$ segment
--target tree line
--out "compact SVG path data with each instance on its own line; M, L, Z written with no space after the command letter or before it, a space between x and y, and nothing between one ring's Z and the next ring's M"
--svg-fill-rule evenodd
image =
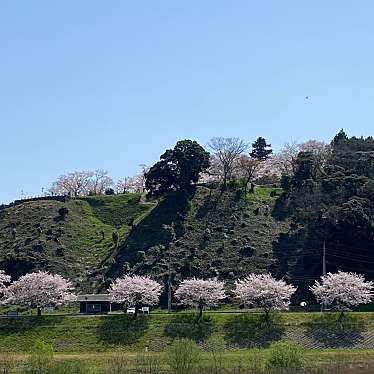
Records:
M213 137L207 145L207 150L197 142L192 140L179 140L173 149L168 149L160 156L160 160L150 167L144 164L140 165L139 173L134 176L126 177L115 182L109 175L108 171L100 169L93 171L74 171L61 176L52 184L49 193L53 195L66 195L75 197L82 196L134 192L146 192L151 196L156 196L174 190L187 190L194 184L199 183L220 182L224 191L229 181L234 179L241 181L246 195L250 183L254 182L267 184L279 183L282 175L289 175L294 172L297 156L301 152L311 151L322 160L328 152L328 146L322 142L311 140L301 144L287 142L279 152L275 153L264 137L258 137L252 144L236 137L231 138Z
M269 320L270 312L277 310L287 310L292 296L296 290L294 286L286 283L283 279L278 280L269 274L250 274L242 279L235 280L233 288L216 279L200 279L194 278L183 280L175 292L174 297L186 307L196 307L199 311L197 322L201 320L204 307L216 307L231 295L246 307L259 308L264 311L265 321ZM61 276L41 271L24 275L17 280L11 283L11 278L0 269L0 303L7 304L21 305L31 308L37 308L39 316L43 308L49 306L64 305L77 300L72 283ZM374 283L366 280L361 274L342 272L334 273L329 273L318 280L310 288L316 299L324 307L330 307L340 312L340 319L343 318L343 313L358 305L370 303L374 295ZM111 302L123 305L125 307L135 307L135 318L140 306L158 305L163 287L160 283L146 276L132 275L126 275L113 281L108 290Z
M360 272L370 279L374 279L374 144L373 137L349 137L342 129L326 148L315 147L313 152L304 148L300 153L290 148L288 158L293 161L281 178L283 194L277 201L273 215L279 219L287 219L291 221L290 231L281 236L274 248L274 254L278 260L273 269L278 276L287 273L291 279L297 280L301 291L308 289L309 280L321 275L323 252L325 247L325 263L328 271L335 272L339 270Z

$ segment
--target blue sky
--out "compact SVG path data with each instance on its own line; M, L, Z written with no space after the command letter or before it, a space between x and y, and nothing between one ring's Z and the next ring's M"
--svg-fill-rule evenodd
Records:
M284 142L292 140L302 141L312 138L329 141L341 127L351 135L373 135L374 95L373 73L374 3L370 1L274 1L222 1L218 0L190 1L103 1L85 0L75 1L1 0L0 5L0 113L2 182L0 192L0 201L6 202L20 197L21 189L28 195L38 194L61 174L77 169L106 168L114 178L135 174L139 163L153 164L165 148L172 147L178 139L193 138L205 145L212 136L235 136L252 141L259 136L265 136L277 150Z

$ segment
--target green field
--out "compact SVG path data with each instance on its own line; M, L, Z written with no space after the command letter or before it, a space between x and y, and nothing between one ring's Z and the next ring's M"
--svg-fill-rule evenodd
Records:
M37 373L74 373L78 374L141 373L195 374L199 373L222 374L296 374L295 371L273 370L269 372L266 368L274 355L273 343L284 338L277 333L292 328L304 328L318 331L326 329L337 334L344 332L353 333L355 337L363 328L374 331L374 313L348 313L343 324L338 324L338 314L331 313L280 313L273 317L269 325L264 324L261 313L225 312L205 312L203 322L196 323L196 315L190 312L168 313L157 313L136 318L121 314L101 316L60 315L30 316L0 319L0 373L29 373L33 364L49 365L47 369L31 371ZM302 365L304 369L296 372L299 374L371 374L374 367L374 350L351 347L341 348L309 349L302 350ZM170 366L171 348L181 337L195 342L198 358L193 364L193 370L188 372L172 370ZM41 342L52 349L50 355L35 353L35 342ZM248 344L240 345L240 339L249 337L262 343L255 347ZM225 342L221 351L212 352L212 342ZM12 362L12 371L1 371L3 365ZM261 339L264 335L270 337L266 342ZM219 368L215 366L219 357Z
M131 316L120 314L101 316L57 315L48 315L40 317L30 316L24 316L16 318L0 318L0 351L4 352L9 351L24 353L29 351L35 339L39 338L52 345L55 352L71 353L109 352L119 348L129 352L149 351L156 352L164 351L175 338L190 338L203 347L205 341L212 336L220 336L224 338L227 348L231 350L240 349L256 346L265 347L278 340L289 340L294 334L298 340L298 334L306 334L311 342L323 343L318 336L311 336L314 330L319 331L327 331L333 335L336 342L335 347L360 348L359 339L358 344L350 346L344 345L344 340L352 334L357 338L357 334L363 334L361 339L365 339L365 334L374 332L374 313L351 313L346 316L344 325L338 324L338 315L333 313L326 313L322 316L318 313L282 313L277 315L269 325L264 324L261 313L238 313L206 312L202 323L195 323L196 316L192 313L181 312L172 314L162 313L155 313L148 316L139 316L136 320ZM339 336L343 343L338 343Z

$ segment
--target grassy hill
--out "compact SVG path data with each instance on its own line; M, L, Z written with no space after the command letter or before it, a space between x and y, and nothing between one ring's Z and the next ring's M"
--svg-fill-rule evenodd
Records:
M15 205L3 207L0 211L0 267L16 278L24 273L38 269L43 269L59 273L71 279L79 290L91 292L105 289L110 280L126 272L150 274L160 280L164 278L168 268L169 250L175 281L183 277L198 276L219 276L229 280L253 271L264 271L274 264L273 247L280 234L288 230L288 221L276 221L270 214L277 195L280 191L271 187L256 187L255 192L243 197L238 186L233 185L224 193L214 186L199 186L191 195L171 194L157 201L148 201L139 194L123 194L69 199L65 201L47 200L26 201ZM174 239L164 225L173 225L175 233ZM58 212L63 206L69 210L64 218Z
M261 322L261 316L257 313L238 313L204 312L204 322L195 323L196 316L191 313L180 312L171 314L163 313L140 316L135 320L129 315L90 316L64 315L54 315L38 317L25 316L14 319L0 318L0 352L29 352L37 337L52 344L56 352L73 352L77 353L94 352L108 352L119 348L132 352L143 351L146 347L153 352L164 351L174 339L183 337L192 339L203 346L210 336L220 336L224 338L227 348L236 349L256 346L265 347L278 340L296 340L308 348L374 348L374 314L370 313L346 314L347 323L343 325L337 323L338 314L329 314L322 317L320 313L280 313L273 324L266 326Z
M49 270L69 277L82 290L94 290L103 282L101 272L105 265L105 261L116 248L112 236L115 231L119 233L119 243L126 238L129 230L127 223L131 218L140 219L154 207L154 203L140 203L140 194L123 194L114 196L90 197L82 199L68 199L64 202L49 200L28 201L15 205L3 208L0 212L0 268L4 269L15 278L25 273L38 269ZM64 219L59 215L58 210L63 207L68 208L68 213Z
M192 196L188 197L172 194L160 202L157 208L151 211L131 233L121 245L114 263L108 271L108 277L117 277L124 268L130 268L133 272L151 274L161 278L166 275L168 267L169 249L175 281L182 277L206 277L219 276L229 280L252 271L265 271L273 264L272 247L280 233L287 230L288 222L277 221L270 215L274 198L270 196L272 189L260 187L246 198L240 195L240 190L234 189L222 194L219 189L200 186ZM170 235L163 225L174 225L176 239L169 245Z

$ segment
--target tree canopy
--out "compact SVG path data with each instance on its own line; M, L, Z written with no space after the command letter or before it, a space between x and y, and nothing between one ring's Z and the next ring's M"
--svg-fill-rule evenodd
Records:
M327 250L327 263L328 271L335 272L339 270L363 273L368 279L374 279L373 265L374 261L374 223L372 219L374 215L374 138L364 138L348 137L342 129L334 138L329 147L320 147L321 152L308 150L298 154L295 162L294 173L283 178L284 195L277 202L276 214L280 217L291 219L293 229L283 236L275 248L275 255L278 261L274 267L279 275L290 274L291 277L306 285L298 288L305 291L309 290L308 280L320 276L322 269L322 254L323 242Z
M263 309L267 317L272 310L279 310L288 309L291 297L297 289L291 285L289 285L283 280L277 280L269 274L251 274L244 279L235 281L235 286L234 293L245 305Z
M252 150L250 154L251 157L258 160L263 161L264 161L269 158L273 151L270 147L272 146L266 142L265 138L261 137L257 137L259 138L252 144Z
M13 282L6 290L6 298L5 302L8 304L16 304L38 309L38 313L40 316L42 308L49 306L63 305L76 300L76 297L73 293L74 289L71 282L65 279L58 274L54 275L47 272L40 271L21 276L18 280Z
M145 175L146 180L145 185L150 195L158 195L169 191L182 190L188 190L192 183L197 183L200 173L209 168L209 153L200 145L196 141L188 140L177 141L176 146L172 149L167 150L160 156L160 161L153 165Z
M321 281L315 281L315 284L310 288L319 303L327 307L330 307L342 312L348 311L353 307L362 304L370 303L374 295L374 283L365 281L365 279L363 275L350 272L344 272L340 271L334 274L329 273L321 278Z
M204 280L202 279L193 278L191 279L182 281L180 285L175 294L176 298L181 301L184 305L189 306L193 306L198 307L199 311L199 315L198 319L200 320L202 316L203 308L207 306L217 306L219 302L226 298L226 295L224 289L224 283L215 279Z

